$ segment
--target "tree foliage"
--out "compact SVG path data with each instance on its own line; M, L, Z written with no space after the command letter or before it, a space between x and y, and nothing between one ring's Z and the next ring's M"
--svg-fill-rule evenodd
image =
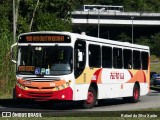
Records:
M47 30L56 30L71 31L71 23L70 19L71 15L71 11L73 11L73 7L72 7L74 2L71 0L41 0L38 2L37 2L38 0L32 1L34 0L21 0L19 4L19 15L22 16L17 19L21 20L18 22L18 30L17 32L19 33L27 31L28 28L28 31L35 31L42 30L40 31ZM30 25L31 25L31 21L33 18L33 23L31 27L33 29L29 29L29 24ZM23 25L25 27L22 27ZM21 26L21 29L19 29L20 28ZM36 10L35 8L36 6ZM33 15L34 13L34 17Z
M159 48L160 42L160 31L159 33L155 33L155 35L151 35L150 38L145 38L147 37L142 36L138 39L136 40L137 42L137 44L146 45L150 47L151 54L153 54L157 56L158 57L160 57L160 46Z
M156 34L151 36L152 45L152 49L153 53L159 57L160 57L160 49L159 44L160 46L160 33L156 33Z
M16 8L17 23L17 27L16 31L17 35L24 32L33 31L46 31L50 30L59 31L72 31L71 16L71 12L72 10L81 8L85 4L92 4L115 5L120 5L124 6L126 12L127 11L144 11L159 12L160 10L160 1L158 0L15 0ZM14 67L12 63L10 61L10 47L13 42L13 10L12 12L13 7L12 0L0 0L0 17L1 15L0 24L0 79L0 85L1 89L0 94L10 92L10 94L14 85L15 78ZM160 57L160 46L159 48L160 40L160 33L156 33L156 34L151 36L150 38L142 37L136 40L138 44L141 44L150 45L152 54L155 54ZM129 41L130 43L131 38L126 35L125 33L121 33L118 37L120 41ZM88 30L94 30L89 28L88 28ZM11 89L6 89L7 87Z
M126 42L130 42L131 44L131 39L127 34L123 32L124 33L122 33L118 36L117 36L119 41Z
M41 30L42 31L48 30L63 31L71 31L72 25L71 27L70 15L72 14L67 14L73 10L73 3L75 3L71 0L38 0L40 1L38 5L37 4L37 0L15 0L17 21L16 20L17 26L17 30L16 28L17 35L24 32ZM12 8L13 8L12 0L1 0L0 3L0 17L1 15L0 24L0 75L0 86L1 88L0 95L5 93L11 93L14 86L15 80L15 68L13 64L10 59L10 47L12 43L13 45L13 12ZM33 19L33 23L31 29L30 28L32 17ZM36 4L37 5L37 9L35 11L35 9ZM33 18L33 16L34 11L35 12L34 16Z

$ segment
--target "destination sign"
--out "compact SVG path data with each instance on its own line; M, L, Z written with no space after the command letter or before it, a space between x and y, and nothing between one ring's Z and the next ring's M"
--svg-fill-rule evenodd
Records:
M21 72L27 72L25 71L30 72L34 72L35 71L35 67L33 66L18 66L18 71Z
M19 37L19 43L70 43L71 41L70 37L66 35L51 34L26 34L28 35L23 35Z

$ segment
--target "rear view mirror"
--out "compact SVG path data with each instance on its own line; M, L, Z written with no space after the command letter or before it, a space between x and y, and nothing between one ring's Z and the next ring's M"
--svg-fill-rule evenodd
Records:
M17 42L15 43L11 46L11 61L16 64L17 63L15 59L15 53L13 52L15 52L14 48L15 48L16 45L17 47Z

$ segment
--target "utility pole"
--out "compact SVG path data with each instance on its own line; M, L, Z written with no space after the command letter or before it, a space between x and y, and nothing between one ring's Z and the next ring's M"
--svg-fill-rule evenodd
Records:
M134 17L131 17L132 21L132 45L133 43L133 33L134 35L133 26L133 21Z
M13 0L13 41L15 44L16 40L16 17L15 12L16 14L15 9L15 0Z
M99 39L100 29L100 13L104 11L105 9L106 8L96 9L98 8L93 8L93 10L98 12L98 37Z
M29 31L31 31L33 22L35 15L37 9L39 4L39 0L37 0L37 2L35 8L33 12L32 17L29 28Z

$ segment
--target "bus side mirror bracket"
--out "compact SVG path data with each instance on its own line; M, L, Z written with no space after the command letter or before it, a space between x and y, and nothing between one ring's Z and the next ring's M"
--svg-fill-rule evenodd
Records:
M13 48L19 44L17 42L15 43L11 46L11 61L16 64L17 64L16 60L14 60L14 49Z

